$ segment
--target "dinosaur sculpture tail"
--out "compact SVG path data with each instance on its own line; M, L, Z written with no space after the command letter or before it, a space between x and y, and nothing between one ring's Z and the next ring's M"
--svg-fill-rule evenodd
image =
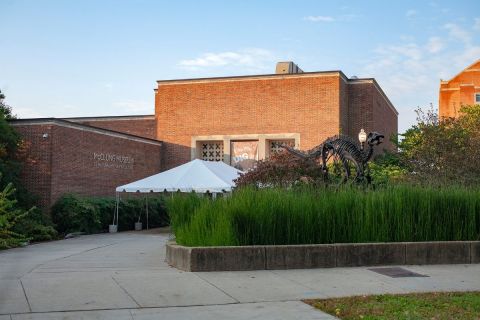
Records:
M301 151L285 145L282 147L290 153L298 157L305 159L309 158L309 155Z

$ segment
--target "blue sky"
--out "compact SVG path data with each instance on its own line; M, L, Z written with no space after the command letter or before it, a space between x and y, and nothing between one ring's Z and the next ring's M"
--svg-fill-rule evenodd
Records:
M294 60L304 71L341 70L348 76L375 77L400 113L399 120L400 132L409 127L415 120L414 109L418 106L438 105L438 80L450 78L480 57L480 1L308 1L261 1L257 0L217 1L134 1L84 0L80 1L0 0L0 88L19 117L50 117L149 114L154 112L153 92L156 80L182 78L273 73L276 61Z

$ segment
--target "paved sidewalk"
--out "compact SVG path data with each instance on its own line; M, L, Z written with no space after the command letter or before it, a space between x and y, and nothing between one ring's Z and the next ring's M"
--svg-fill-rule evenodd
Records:
M0 252L0 320L23 319L256 319L335 319L299 301L305 299L370 294L433 291L463 291L480 290L480 265L406 266L408 270L429 276L420 278L391 278L363 268L345 268L294 270L193 273L183 272L168 266L165 262L165 245L169 234L156 231L94 235L34 245Z

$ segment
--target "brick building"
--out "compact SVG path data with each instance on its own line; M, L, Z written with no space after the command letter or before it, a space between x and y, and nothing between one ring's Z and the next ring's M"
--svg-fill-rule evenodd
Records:
M440 80L439 101L439 117L456 117L458 114L462 105L467 105L480 104L480 59L449 80L446 81Z
M46 208L50 207L60 196L66 193L73 193L89 196L113 196L115 187L157 173L161 170L161 142L148 138L59 119L18 119L10 122L24 139L21 155L23 159L22 180L26 188L39 198L39 206ZM137 133L147 136L152 134L148 131L144 132L136 125L137 118L132 116L133 127L129 129L126 124L130 121L125 117L121 117L117 120L113 117L109 117L108 122L103 122L102 118L93 118L87 119L97 125L112 126L116 120L124 131L137 130ZM82 117L82 121L88 120Z
M164 168L168 169L197 157L207 160L222 160L229 164L234 165L245 160L261 159L278 150L279 145L286 143L304 150L312 148L331 136L342 133L356 138L361 128L368 132L375 131L383 133L387 139L382 147L392 149L393 145L389 141L390 134L397 134L397 111L374 79L347 78L342 71L304 72L297 67L283 67L279 63L276 74L179 80L160 80L155 91L155 109L157 129L157 139L164 143Z
M258 159L262 159L279 150L283 143L305 150L314 147L329 137L340 133L350 135L356 139L360 130L381 132L387 138L397 133L397 112L374 78L347 78L342 71L305 72L291 62L277 64L276 74L245 76L157 81L155 92L155 115L110 117L92 117L57 119L21 119L10 122L25 139L23 180L27 188L39 196L43 207L49 207L64 193L77 193L83 195L113 195L115 187L165 170L197 158L213 161L222 161L241 168L248 168ZM394 149L393 145L385 138L383 148Z
M65 118L63 120L99 128L101 128L121 132L151 139L156 139L156 126L155 115L150 115L117 116L109 117L110 116L98 117L87 117Z

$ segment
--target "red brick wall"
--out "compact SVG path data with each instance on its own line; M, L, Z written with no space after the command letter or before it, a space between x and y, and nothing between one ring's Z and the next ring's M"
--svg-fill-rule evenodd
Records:
M377 88L373 87L372 89L373 97L372 120L373 118L372 127L372 131L376 131L380 133L384 134L385 138L382 144L377 148L378 152L381 150L386 149L392 151L396 150L396 146L390 141L393 135L397 136L398 130L398 118L395 112L389 107L385 97L381 94Z
M150 118L144 119L115 119L109 118L106 120L75 120L67 119L68 121L72 121L78 123L91 126L125 133L139 136L152 139L156 139L156 124L154 116Z
M362 127L367 132L376 131L385 135L385 138L382 145L377 150L377 154L384 149L395 150L395 146L390 141L391 134L398 134L398 117L389 105L387 101L372 81L365 81L363 82L357 82L349 84L348 92L349 106L348 110L349 120L349 135L356 139Z
M349 133L349 129L350 119L348 114L349 104L349 98L348 91L349 87L347 83L343 80L339 78L340 82L339 81L340 89L340 115L339 113L341 129L340 127L340 133L348 135Z
M362 127L367 132L374 130L371 108L372 108L373 94L373 86L367 82L357 82L348 86L348 97L349 105L348 109L349 127L348 134L356 139Z
M332 74L313 77L285 77L246 79L231 81L192 81L164 83L160 82L156 96L157 138L165 143L165 168L167 169L190 160L191 137L198 135L270 134L281 133L300 133L300 149L309 149L319 144L328 137L339 133L340 122L339 115L340 93L340 74Z
M113 196L115 192L115 187L160 172L161 168L161 145L154 144L117 137L91 131L57 125L44 126L39 125L14 126L24 137L29 146L26 153L28 157L35 160L26 163L22 176L23 181L29 190L41 197L40 206L49 207L62 195L66 193L73 193L90 196ZM94 153L115 155L131 157L135 160L131 165L123 162L94 159ZM40 137L46 128L50 128L49 137L45 139Z
M50 204L51 188L51 145L52 125L44 125L28 126L14 126L15 130L21 134L23 138L23 143L20 149L20 156L22 161L21 180L26 189L38 198L38 205L41 207L48 207ZM43 138L43 134L48 134L48 137Z

